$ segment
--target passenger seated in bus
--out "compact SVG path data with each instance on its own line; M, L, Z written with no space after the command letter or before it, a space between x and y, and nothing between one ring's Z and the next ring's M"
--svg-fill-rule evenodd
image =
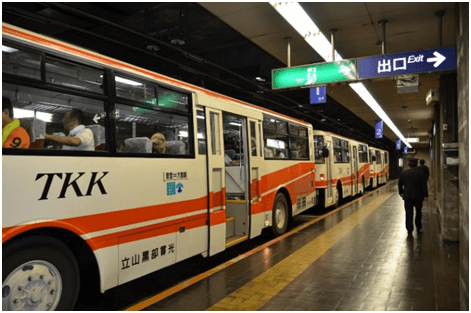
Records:
M273 158L273 152L270 148L266 147L265 147L264 151L266 159L267 158Z
M228 149L230 150L225 150L225 165L238 164L240 163L240 160L235 159L236 157L236 151L232 149Z
M45 139L47 140L51 140L55 143L59 144L63 150L80 150L95 151L95 145L93 132L82 124L85 118L83 111L76 109L71 109L65 113L65 117L61 120L65 130L69 132L67 136L56 135L46 134Z
M296 143L295 149L296 153L296 157L299 158L307 158L307 155L305 150L302 150L301 144L300 143Z
M225 160L224 158L225 162L225 165L227 165L231 164L232 160L228 155L229 154L225 153Z
M276 149L275 154L275 158L285 158L285 156L283 152L279 149Z
M6 97L2 97L2 148L29 148L30 144L30 138L27 132L24 128L20 126L20 121L13 118L13 108L10 99Z
M164 154L166 153L166 140L164 135L160 133L154 133L151 138L153 147L153 152L151 153Z

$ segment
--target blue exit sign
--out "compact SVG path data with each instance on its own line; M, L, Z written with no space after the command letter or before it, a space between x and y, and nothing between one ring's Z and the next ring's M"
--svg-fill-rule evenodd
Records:
M425 72L431 72L456 69L457 64L456 59L456 49L453 45L452 47L442 47L431 49L394 54L363 58L358 58L358 79L366 79L384 76L410 74Z
M322 86L320 87L314 87L310 88L310 104L315 104L326 103L326 86Z

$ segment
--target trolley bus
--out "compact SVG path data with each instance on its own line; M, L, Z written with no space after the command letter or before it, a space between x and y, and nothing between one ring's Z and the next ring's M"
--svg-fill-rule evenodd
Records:
M338 206L342 199L359 194L362 194L366 188L370 186L370 166L368 156L368 144L360 142L325 131L314 130L315 161L316 165L316 190L319 204L326 207L333 205Z
M2 246L3 250L2 306L4 310L73 310L81 284L85 278L96 278L102 292L195 255L211 256L233 245L261 234L263 229L271 229L275 235L284 234L291 218L316 204L313 130L310 124L63 42L3 23L2 59L3 87L2 95L12 101L14 117L29 134L31 143L28 149L3 148ZM78 138L79 146L68 142L68 138Z

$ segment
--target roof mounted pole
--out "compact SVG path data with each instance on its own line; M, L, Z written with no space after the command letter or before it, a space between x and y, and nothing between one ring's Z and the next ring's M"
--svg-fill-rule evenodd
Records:
M330 30L331 36L332 55L332 61L335 61L335 34L337 30L337 28L336 30L335 28Z
M381 24L383 33L382 48L382 54L384 55L386 52L386 24L389 22L386 20L381 20L377 23Z
M445 10L441 10L436 12L435 13L435 14L438 18L439 22L438 27L438 35L439 47L443 46L442 45L442 19L446 12Z
M291 47L290 43L292 38L291 37L288 37L284 39L287 41L287 67L291 67Z

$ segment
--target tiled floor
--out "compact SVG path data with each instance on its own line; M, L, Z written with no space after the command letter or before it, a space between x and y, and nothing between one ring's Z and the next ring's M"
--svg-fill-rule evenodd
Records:
M325 310L459 310L459 255L458 244L446 244L439 238L437 217L432 203L426 203L423 216L424 232L420 234L415 233L409 238L405 229L403 201L397 194L396 184L391 184L362 199L351 203L341 210L325 219L276 243L184 290L146 308L152 310Z

